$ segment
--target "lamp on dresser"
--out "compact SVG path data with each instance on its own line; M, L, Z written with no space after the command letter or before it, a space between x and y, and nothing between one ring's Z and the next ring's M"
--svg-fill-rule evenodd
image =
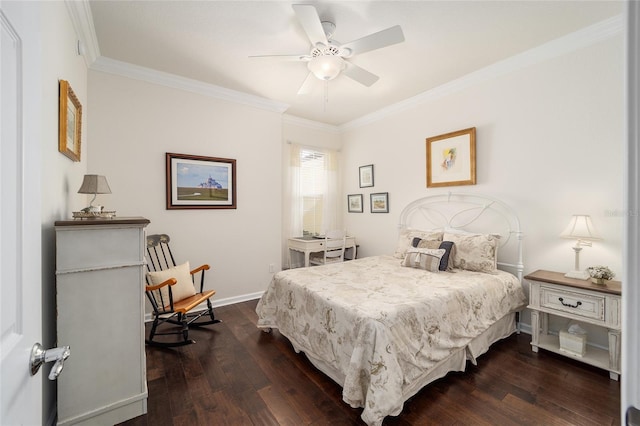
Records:
M91 174L89 175L85 175L81 186L77 193L84 194L93 194L93 197L88 207L84 209L88 212L99 212L102 210L101 206L94 206L93 204L98 194L111 194L111 191L105 176Z
M579 256L583 246L592 247L592 241L601 240L601 239L598 233L595 229L591 219L589 215L573 215L567 227L560 235L563 238L572 239L576 239L576 244L572 247L575 253L575 259L574 270L566 273L564 277L581 279L585 280L589 279L589 273L585 270L581 270L579 264Z

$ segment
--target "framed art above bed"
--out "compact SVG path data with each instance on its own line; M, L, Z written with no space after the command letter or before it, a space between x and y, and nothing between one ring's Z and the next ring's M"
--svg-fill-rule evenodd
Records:
M439 187L476 184L476 129L474 127L452 132L426 139L426 151L427 187Z

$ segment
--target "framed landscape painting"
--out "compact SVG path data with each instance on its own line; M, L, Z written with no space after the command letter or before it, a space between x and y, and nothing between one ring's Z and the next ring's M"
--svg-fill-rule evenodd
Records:
M370 205L371 213L389 213L389 199L387 191L384 193L374 193L370 194Z
M348 212L351 213L363 213L363 194L352 194L348 195Z
M236 159L230 159L171 153L166 153L166 209L236 209Z

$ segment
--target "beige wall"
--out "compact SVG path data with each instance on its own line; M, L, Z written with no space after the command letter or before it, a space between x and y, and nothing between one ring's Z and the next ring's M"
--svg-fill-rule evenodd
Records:
M604 264L621 273L622 257L623 159L623 41L620 35L589 47L482 82L466 89L348 132L344 135L345 193L365 193L365 211L369 212L368 193L375 192L390 192L390 214L347 214L346 223L360 241L362 256L393 252L397 231L396 227L401 209L412 200L435 193L453 191L485 193L507 201L518 211L525 234L525 272L540 269L564 271L573 268L572 241L558 238L573 214L590 214L603 239L582 251L581 266ZM474 126L477 130L477 185L446 188L426 188L426 158L425 138ZM375 164L375 187L365 191L360 190L354 170L364 164Z
M572 214L589 214L603 239L581 250L580 267L602 264L610 266L618 275L622 276L624 99L623 92L624 61L622 34L588 47L500 76L367 125L349 131L343 136L344 193L364 193L365 214L346 214L345 225L357 238L362 256L393 253L397 237L397 225L402 208L414 199L433 194L451 191L482 193L502 199L517 210L524 233L524 253L525 273L539 269L566 271L574 269L573 241L559 238ZM474 126L477 130L477 185L445 188L426 188L426 138ZM369 194L373 192L390 192L390 214L369 214ZM375 187L364 191L359 188L355 170L365 164L375 164ZM590 340L606 346L606 335L590 331ZM558 328L567 324L551 324Z
M71 218L71 212L78 210L86 205L86 197L77 193L87 168L87 157L86 150L90 140L87 123L91 113L87 108L87 68L84 58L77 54L77 37L64 2L60 1L33 3L33 7L39 9L40 16L42 97L41 128L41 171L42 193L41 203L42 239L42 293L43 345L47 348L56 346L55 243L54 221ZM58 81L61 79L67 80L83 106L82 142L81 162L75 162L58 152ZM40 374L43 384L43 422L52 423L56 410L56 384Z
M278 270L281 264L281 231L282 131L281 114L219 100L211 97L93 70L89 74L89 109L93 112L88 123L92 137L89 155L89 172L106 175L113 194L98 196L98 203L116 211L118 216L144 216L151 221L147 233L168 233L172 238L172 246L178 262L189 261L192 265L208 263L212 266L206 286L217 291L217 303L231 303L263 291L273 275L268 271L271 264ZM211 210L167 210L165 196L165 156L166 152L236 159L237 209Z

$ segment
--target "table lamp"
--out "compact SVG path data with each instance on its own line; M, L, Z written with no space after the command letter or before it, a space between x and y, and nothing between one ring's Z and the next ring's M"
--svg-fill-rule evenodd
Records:
M99 206L93 206L93 202L94 202L98 194L110 194L111 192L110 188L108 184L105 176L97 175L85 175L81 186L77 193L86 194L94 194L89 206L82 210L84 211L91 212L99 212L103 209Z
M594 227L589 215L573 215L567 227L560 235L563 238L576 239L576 245L572 247L575 252L575 261L574 270L565 274L565 277L572 278L583 279L585 280L589 278L589 273L585 270L581 270L579 264L579 255L583 246L592 247L592 241L601 240L601 239Z

